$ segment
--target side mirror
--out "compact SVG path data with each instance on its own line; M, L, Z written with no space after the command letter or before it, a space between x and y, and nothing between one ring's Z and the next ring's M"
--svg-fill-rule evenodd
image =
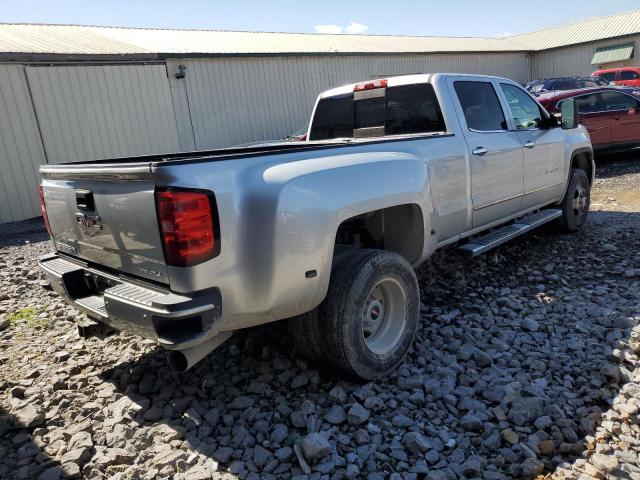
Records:
M579 124L579 113L577 104L574 98L570 98L565 100L561 102L561 125L563 129L572 129L576 128Z
M551 129L559 126L559 122L557 117L553 115L549 115L543 122L543 127Z
M628 113L628 115L636 115L637 111L637 109L632 107L633 108L629 108Z

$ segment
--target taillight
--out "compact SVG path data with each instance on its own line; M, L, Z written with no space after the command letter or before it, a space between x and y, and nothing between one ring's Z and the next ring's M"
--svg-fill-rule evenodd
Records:
M210 192L170 189L165 190L157 190L155 194L157 211L165 258L168 265L183 267L195 265L215 257L220 251L218 225L214 195Z
M38 191L39 189L40 206L40 210L44 220L45 226L49 235L51 235L51 231L50 227L45 203L43 186L39 184Z
M355 84L354 91L355 92L374 89L381 88L386 88L388 84L387 79L380 79L376 80Z

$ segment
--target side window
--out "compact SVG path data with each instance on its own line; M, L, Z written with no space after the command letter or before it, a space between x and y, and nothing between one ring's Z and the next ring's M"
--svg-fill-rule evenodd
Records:
M625 70L620 72L620 80L634 80L640 78L640 76L637 72Z
M639 108L639 102L633 98L627 95L617 92L612 91L608 92L601 92L601 101L605 111L613 111L628 110L632 108Z
M587 95L582 95L574 98L577 106L580 113L592 113L602 111L602 107L600 103L600 96L597 94L591 94ZM558 102L558 109L561 109L562 102Z
M435 132L441 132L446 130L441 110L432 85L423 83L388 88L386 94L385 121L385 135L392 135Z
M530 91L533 93L538 93L545 89L544 88L545 84L543 83L539 83L535 84L530 87Z
M503 111L496 93L491 83L479 81L456 81L453 85L461 105L468 128L477 131L490 131L507 130L507 125Z
M610 82L614 81L615 79L615 72L608 72L606 73L602 73L598 75L598 76L603 78Z
M534 100L525 92L519 88L509 84L501 84L501 87L506 97L516 125L516 129L526 129L539 127L542 123L542 112Z
M567 80L562 80L560 81L556 81L553 86L553 90L568 90L572 88L571 86L571 82Z
M587 88L596 87L597 85L594 81L588 80L576 80L574 86L574 88L578 89L583 88Z

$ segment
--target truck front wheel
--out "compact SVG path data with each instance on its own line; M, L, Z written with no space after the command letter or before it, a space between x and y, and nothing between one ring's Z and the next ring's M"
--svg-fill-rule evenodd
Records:
M364 250L354 253L333 270L327 297L318 309L317 315L325 357L330 364L348 375L367 381L387 374L401 363L413 343L419 319L419 288L415 272L405 258L393 252L378 250Z
M589 212L590 200L590 185L589 180L584 170L580 169L573 169L571 175L565 196L562 202L562 216L558 218L558 225L563 232L572 233L578 231L585 223Z

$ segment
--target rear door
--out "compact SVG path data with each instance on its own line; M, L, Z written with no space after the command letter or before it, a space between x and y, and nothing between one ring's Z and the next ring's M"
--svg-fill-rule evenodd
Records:
M523 148L517 132L509 131L506 115L498 96L494 82L486 80L470 80L465 77L452 77L447 80L452 97L457 99L456 108L464 133L470 154L471 187L473 210L473 227L479 227L498 220L521 210L522 200L524 194L523 171Z
M566 177L564 157L564 136L560 128L549 128L545 126L543 109L521 87L508 83L500 83L500 88L504 96L503 98L509 107L516 133L522 143L524 159L524 192L523 209L535 206L562 194Z
M599 94L601 99L601 104L610 119L610 142L613 144L631 144L640 142L640 102L634 98L624 93L613 91L606 91Z

